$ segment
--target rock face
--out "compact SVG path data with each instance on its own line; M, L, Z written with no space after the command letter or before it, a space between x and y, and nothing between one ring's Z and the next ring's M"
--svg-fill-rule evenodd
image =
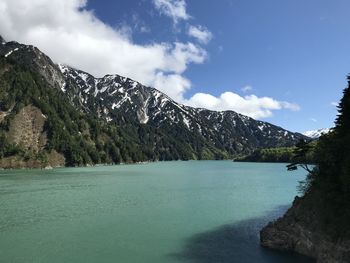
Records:
M291 208L287 211L285 215L274 222L271 222L261 230L260 234L261 246L269 248L284 251L292 251L317 259L317 263L343 263L350 262L350 240L335 240L331 238L321 230L320 226L318 225L317 214L309 205L312 198L312 192L303 198L296 197Z
M46 116L42 113L40 109L31 105L28 105L20 110L20 111L14 118L11 122L9 133L9 139L16 144L23 146L25 150L30 150L36 153L43 149L47 142L47 135L44 131L44 125L46 120Z
M60 167L65 165L65 159L63 155L54 150L49 153L46 153L40 158L35 157L39 154L42 153L47 143L47 132L43 129L47 118L40 109L32 105L29 105L22 108L18 113L13 115L13 117L9 122L9 130L5 137L7 141L19 146L26 152L26 156L8 156L4 158L0 158L0 168L43 168L47 166L52 167ZM12 109L7 112L0 112L0 124L4 118L11 112Z

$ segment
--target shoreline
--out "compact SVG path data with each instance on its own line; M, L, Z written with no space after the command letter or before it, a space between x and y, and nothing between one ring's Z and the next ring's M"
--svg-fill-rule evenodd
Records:
M16 167L6 168L0 167L0 173L1 171L12 170L49 170L65 168L91 168L109 166L117 166L122 165L120 166L129 165L142 165L154 163L171 162L181 162L202 161L232 161L232 159L219 159L221 160L216 159L200 160L192 159L194 160L170 160L158 161L160 160L152 161L133 162L127 163L104 163L92 165L90 164L79 166L47 166L42 168L40 167ZM254 163L256 162L251 162Z

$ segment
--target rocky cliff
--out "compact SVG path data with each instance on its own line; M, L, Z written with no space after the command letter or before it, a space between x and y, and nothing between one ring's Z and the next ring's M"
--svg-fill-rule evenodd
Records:
M29 105L22 108L17 114L12 114L12 118L8 120L9 126L6 136L6 141L11 143L17 147L23 152L20 154L0 158L0 167L5 168L33 168L56 167L65 165L65 159L63 155L58 153L54 150L49 153L44 151L47 141L47 133L44 129L47 117L42 113L40 109L32 105ZM0 111L0 126L4 120L4 119L9 113Z
M22 108L14 117L11 121L8 134L8 139L18 145L21 145L24 149L32 151L36 153L43 149L47 142L47 134L44 130L44 125L47 117L41 112L41 110L31 105L29 105Z
M313 197L311 192L310 194L302 198L296 197L292 206L282 218L270 223L260 231L261 245L265 247L285 251L292 251L317 259L317 263L345 263L350 262L350 240L341 238L336 238L332 237L323 231L319 223L319 216L312 207L311 202Z

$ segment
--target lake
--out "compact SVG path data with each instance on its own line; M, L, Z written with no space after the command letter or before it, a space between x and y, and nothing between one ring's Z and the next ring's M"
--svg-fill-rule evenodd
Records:
M200 263L219 262L223 263L234 262L260 263L269 262L315 262L294 254L285 254L260 248L259 243L259 229L270 220L279 217L290 206L297 192L296 187L305 176L304 170L287 172L284 164L236 163L229 161L189 161L187 162L162 162L146 164L107 166L88 168L62 168L50 170L0 170L0 262L86 263L93 262L142 263L162 263L191 262Z

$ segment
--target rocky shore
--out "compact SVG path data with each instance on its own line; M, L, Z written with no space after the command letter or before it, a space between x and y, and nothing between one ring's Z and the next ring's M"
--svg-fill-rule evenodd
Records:
M285 215L274 222L270 222L267 226L262 229L260 233L260 240L263 247L285 251L292 251L317 259L318 263L350 263L350 240L333 239L323 231L318 222L317 212L310 206L313 197L311 193L302 198L296 197L291 208L287 211Z

